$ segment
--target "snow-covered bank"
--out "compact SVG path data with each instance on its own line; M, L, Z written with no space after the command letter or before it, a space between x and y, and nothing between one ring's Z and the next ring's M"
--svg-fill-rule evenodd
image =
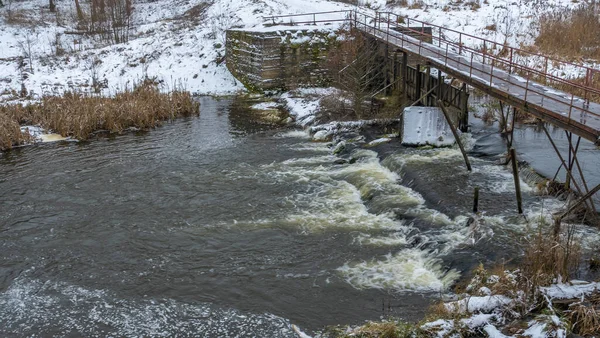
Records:
M516 284L515 279L523 277L519 271L510 272L506 271L501 275L489 275L479 290L473 290L468 294L461 295L459 300L443 303L433 309L428 320L413 324L388 320L380 322L369 322L363 326L338 328L316 335L321 338L362 336L373 337L379 336L394 337L428 337L435 338L483 336L494 338L551 338L582 337L570 334L576 332L594 338L599 331L597 324L599 320L594 308L600 305L600 289L598 283L591 283L576 281L569 283L560 283L537 289L543 297L534 303L526 301L524 290L519 290L514 286L516 292L512 298L489 290L500 287L507 291L505 282ZM570 301L566 309L554 306L552 301L562 301L574 298L579 298ZM582 318L581 306L588 308L593 317ZM477 292L484 296L476 296Z
M109 95L146 77L156 77L165 88L182 87L196 94L224 95L244 91L243 86L225 68L225 31L230 28L264 27L264 17L273 15L346 10L358 8L350 4L323 0L259 0L217 0L210 2L199 0L144 0L134 3L128 42L110 45L93 36L77 34L76 12L73 3L65 0L57 0L58 15L49 12L47 0L23 0L0 9L0 57L0 93L3 100L18 98L23 88L34 98L47 94L59 94L67 90L88 91L100 91ZM576 3L564 0L507 2L500 0L492 0L481 2L453 2L449 0L416 0L408 2L409 7L399 7L388 1L377 0L357 3L362 11L386 10L493 40L502 43L506 42L513 46L530 45L537 34L537 20L542 13L558 8L572 8ZM577 76L570 69L557 69L555 73L565 76ZM8 7L20 19L8 20ZM466 38L462 42L469 45L477 43ZM587 65L599 67L591 61Z
M166 0L134 2L129 42L109 45L96 38L71 33L77 30L73 5L66 1L56 1L59 15L58 19L47 8L47 0L27 0L11 3L11 11L23 13L28 20L20 24L9 24L6 15L0 15L0 92L4 100L18 97L23 87L35 98L45 94L59 94L67 90L94 91L94 84L102 93L111 94L147 77L156 77L166 88L183 87L193 93L218 95L231 94L244 90L243 86L229 73L224 64L225 44L225 30L235 27L252 27L263 24L263 16L283 14L350 9L350 5L322 0L295 1L291 0L276 1L218 0L213 2ZM6 8L0 8L0 13L5 12ZM31 26L29 22L41 22Z

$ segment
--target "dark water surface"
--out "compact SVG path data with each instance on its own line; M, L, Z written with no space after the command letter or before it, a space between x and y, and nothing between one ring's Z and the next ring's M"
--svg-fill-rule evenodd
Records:
M514 190L510 173L487 160L474 158L476 171L466 174L457 149L423 151L399 148L382 162L373 150L358 150L348 155L359 159L355 164L334 165L335 158L326 144L310 142L303 131L278 130L247 122L243 112L231 109L231 101L202 98L201 117L178 120L145 134L131 134L85 143L45 144L0 154L0 336L48 335L71 336L112 336L293 337L292 322L308 332L333 324L354 324L392 314L410 320L420 319L428 304L480 261L495 261L517 251L509 242L522 235L525 227L510 209ZM466 227L473 186L482 186L482 207L489 211L481 228ZM539 215L542 201L525 191L529 214Z

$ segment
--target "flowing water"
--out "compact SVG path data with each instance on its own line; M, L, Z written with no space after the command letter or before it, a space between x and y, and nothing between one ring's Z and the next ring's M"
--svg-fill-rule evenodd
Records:
M523 218L514 215L512 175L486 158L473 158L475 171L467 174L458 149L406 150L394 142L379 151L358 148L344 155L357 160L351 164L335 164L336 157L326 143L312 143L305 131L266 127L249 121L243 110L232 109L231 101L201 98L202 110L200 118L181 119L145 134L130 134L83 143L56 143L24 148L0 155L0 336L112 336L295 337L291 323L309 332L334 324L355 324L393 314L408 320L421 319L428 305L480 262L497 261L519 253L514 243L532 229ZM528 218L535 218L561 201L536 197L524 182ZM481 209L487 212L478 222L469 223L472 188L481 186Z

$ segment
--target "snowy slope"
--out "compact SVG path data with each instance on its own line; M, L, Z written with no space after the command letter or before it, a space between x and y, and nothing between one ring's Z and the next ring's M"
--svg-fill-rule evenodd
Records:
M3 99L8 99L21 90L21 83L35 97L45 94L60 93L69 89L90 91L93 78L104 86L103 93L110 94L148 76L164 81L165 88L183 86L194 93L219 95L234 93L244 89L227 70L223 61L225 30L232 27L254 27L263 23L263 16L282 14L351 9L355 6L337 2L320 0L215 0L208 2L197 0L173 0L135 1L129 43L110 45L103 44L95 38L64 33L75 30L73 1L55 0L59 11L58 17L48 11L46 0L14 0L11 7L12 13L24 13L25 18L20 25L9 24L6 19L7 7L0 8L0 93ZM575 6L570 0L521 0L517 1L493 0L480 1L480 8L473 10L468 3L454 4L448 0L422 0L423 7L411 9L386 4L386 0L360 1L363 10L372 9L387 10L492 39L502 43L506 39L511 45L530 44L536 34L535 21L543 11L562 6ZM64 55L56 56L57 47L65 51ZM485 28L496 23L496 32ZM31 66L28 58L20 59L31 54ZM421 0L408 0L410 4Z
M19 93L22 81L28 91L37 96L41 94L58 93L68 89L91 90L92 78L106 85L104 92L110 94L148 76L163 80L166 87L183 86L194 93L203 94L229 94L243 90L243 86L228 72L223 62L225 30L231 27L253 27L263 22L263 16L316 11L348 9L350 5L320 0L284 0L280 1L264 0L216 0L212 4L197 0L160 0L149 2L134 2L133 29L129 43L104 46L99 46L100 42L84 36L64 34L75 29L69 22L74 12L69 1L56 1L63 19L62 26L58 25L55 18L48 12L47 1L35 0L13 3L13 12L22 9L30 11L31 19L42 23L26 27L9 25L3 14L0 19L0 91L6 100L11 89ZM27 56L25 60L24 73L19 69L19 57L27 54L31 45L33 73L29 68ZM55 56L57 35L62 47L67 53L61 56ZM186 15L186 11L209 5L198 15ZM22 73L27 78L21 81Z

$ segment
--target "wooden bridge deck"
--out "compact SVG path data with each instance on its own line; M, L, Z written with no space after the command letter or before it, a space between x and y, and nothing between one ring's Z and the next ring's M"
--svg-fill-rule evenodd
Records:
M353 27L399 51L420 57L429 65L484 92L513 106L594 143L600 146L600 104L589 101L590 96L600 97L600 88L592 87L593 79L600 79L600 70L553 59L547 56L533 53L508 46L501 46L504 51L509 53L510 57L500 56L496 48L499 44L495 42L414 19L406 18L388 12L364 13L357 11L336 11L330 12L295 14L264 18L273 24L314 24L348 23ZM550 64L556 64L577 69L579 73L585 74L584 85L552 74L548 70ZM544 71L514 61L513 53L515 57L524 55L544 60ZM481 50L468 47L461 42L463 37L478 41L483 44ZM546 83L559 84L561 88L568 88L570 93L551 87ZM450 35L459 35L458 43L445 37ZM416 22L420 27L415 30L409 27ZM426 27L429 32L437 31L437 37L432 33L424 33ZM571 93L584 93L584 97L579 97ZM491 54L486 45L493 48ZM415 39L415 34L423 39ZM424 42L425 39L434 43ZM517 74L524 74L525 78Z
M508 72L503 69L481 62L481 55L475 55L465 56L455 52L450 48L443 48L414 38L391 29L382 29L355 21L356 27L365 33L401 51L418 55L424 59L430 65L468 84L552 124L569 131L596 144L600 144L600 104L587 101L581 98Z

